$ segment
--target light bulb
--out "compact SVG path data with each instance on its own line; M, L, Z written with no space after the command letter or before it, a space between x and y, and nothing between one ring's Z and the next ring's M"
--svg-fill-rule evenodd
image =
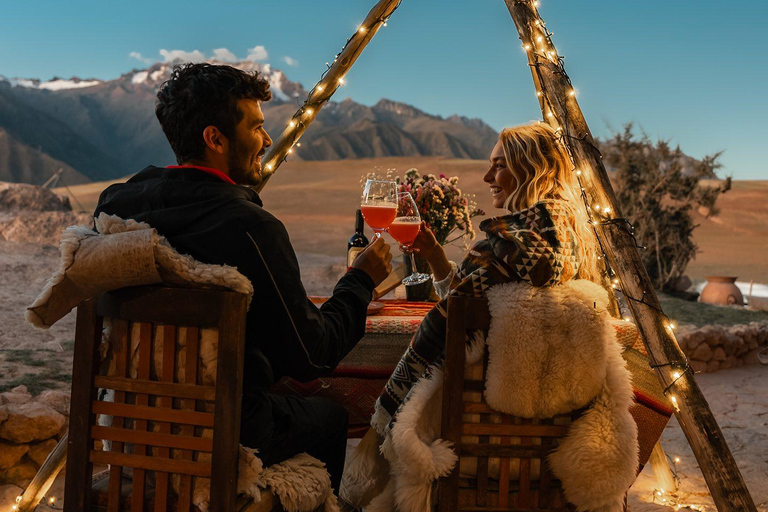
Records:
M570 96L575 96L576 94L575 90L571 90L569 93Z
M582 171L580 170L576 170L576 174L577 176L581 176L582 175Z
M387 22L385 20L383 23L384 28L385 27L387 26Z
M365 27L360 26L359 28L358 26L358 33L363 34L367 31L366 30Z
M541 3L537 0L533 2L533 5L536 7L538 7L540 4Z
M338 82L340 85L344 85L345 84L345 80L343 77L338 79Z
M266 167L267 170L272 170L273 166L272 164L267 164Z
M312 115L314 113L313 109L309 108L311 109L306 109L305 113L309 115Z
M537 38L537 42L541 42L543 41L543 37L542 36L538 36Z
M623 319L627 322L629 322L632 320L628 317L626 317Z
M296 126L296 125L295 121L290 121L289 126L292 128Z
M540 91L538 91L537 94L538 97L540 97L544 94Z
M600 207L597 203L595 206L594 204L594 209L599 211L600 209Z
M297 147L301 147L301 143L299 142L297 142L296 145Z
M323 86L321 85L317 85L316 88L319 91L323 91Z
M288 154L292 154L293 153L293 149L291 148L289 148L287 152Z
M611 209L609 207L605 207L607 208L603 208L605 209L603 210L605 214L606 214L610 213Z
M549 112L548 115L548 117L554 117L554 114L551 112Z
M55 502L55 497L52 497L49 499L49 503L52 504Z
M673 378L677 380L678 379L682 376L681 375L679 372L674 372L673 377Z
M531 45L529 44L525 44L523 48L526 50L530 50L531 49Z
M675 463L679 463L681 461L680 457L675 457L674 459Z

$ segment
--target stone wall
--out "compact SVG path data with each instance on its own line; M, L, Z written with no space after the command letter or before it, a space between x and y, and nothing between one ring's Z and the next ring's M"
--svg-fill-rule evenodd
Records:
M729 326L717 325L709 325L701 327L690 325L681 325L675 335L682 349L688 357L692 368L697 372L713 372L718 370L759 363L758 356L759 351L768 347L768 322L751 322L753 323Z
M54 448L68 426L70 395L66 391L48 390L35 397L30 394L25 386L20 386L8 392L0 393L0 486L12 484L23 489L29 484L48 455Z

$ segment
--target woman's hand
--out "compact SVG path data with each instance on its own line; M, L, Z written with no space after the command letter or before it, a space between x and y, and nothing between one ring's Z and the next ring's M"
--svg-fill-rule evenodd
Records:
M438 243L433 233L423 220L421 223L419 232L411 245L409 249L401 245L400 248L402 251L408 253L412 252L417 254L428 261L433 257L435 251L442 251L442 247Z

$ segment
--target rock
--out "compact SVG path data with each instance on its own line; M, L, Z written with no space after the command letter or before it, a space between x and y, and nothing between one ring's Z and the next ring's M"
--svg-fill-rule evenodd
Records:
M700 361L695 360L691 360L690 359L689 364L693 371L697 373L706 373L707 369L707 363Z
M4 421L9 417L9 413L6 406L0 406L0 424Z
M741 359L745 362L743 363L749 365L754 364L759 364L760 362L758 356L759 350L755 349L750 351Z
M720 362L718 361L712 360L707 363L707 373L711 373L719 370L720 368Z
M710 346L706 343L701 343L691 354L691 358L700 361L707 362L711 360L713 352Z
M10 510L12 505L16 502L16 498L22 494L23 490L22 488L12 484L8 484L6 485L0 485L0 510L4 511L6 510Z
M688 276L684 275L678 278L671 286L674 291L683 292L689 289L693 284L691 280Z
M27 487L37 473L37 467L29 459L25 459L20 463L11 468L0 471L0 482L11 483L23 488Z
M714 351L712 356L712 360L721 362L726 360L727 357L725 351L722 347L717 347Z
M27 455L39 468L42 464L50 453L57 445L57 441L54 439L48 439L48 440L29 446L29 451Z
M6 469L16 465L29 450L29 446L25 444L16 444L10 443L0 440L0 469Z
M26 387L22 385L14 388L7 392L0 393L0 404L22 404L27 403L32 400L32 395L28 391Z
M71 211L71 205L62 201L61 197L50 190L42 187L28 184L16 183L0 182L0 210L10 211L29 210L38 212L49 211Z
M68 416L70 407L70 394L60 390L46 390L38 396L37 401L46 404L64 416Z
M7 420L0 425L0 438L19 444L48 439L56 435L66 422L63 416L47 405L36 402L32 402L24 404L10 404L6 406L9 415Z

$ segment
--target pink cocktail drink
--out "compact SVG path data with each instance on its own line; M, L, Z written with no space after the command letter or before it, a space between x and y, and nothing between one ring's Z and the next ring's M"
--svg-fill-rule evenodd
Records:
M380 232L390 226L397 213L397 206L393 204L391 205L361 205L361 211L365 221L375 232Z
M420 226L420 219L416 218L396 218L390 225L388 231L391 236L402 245L409 246L412 244L419 232Z

